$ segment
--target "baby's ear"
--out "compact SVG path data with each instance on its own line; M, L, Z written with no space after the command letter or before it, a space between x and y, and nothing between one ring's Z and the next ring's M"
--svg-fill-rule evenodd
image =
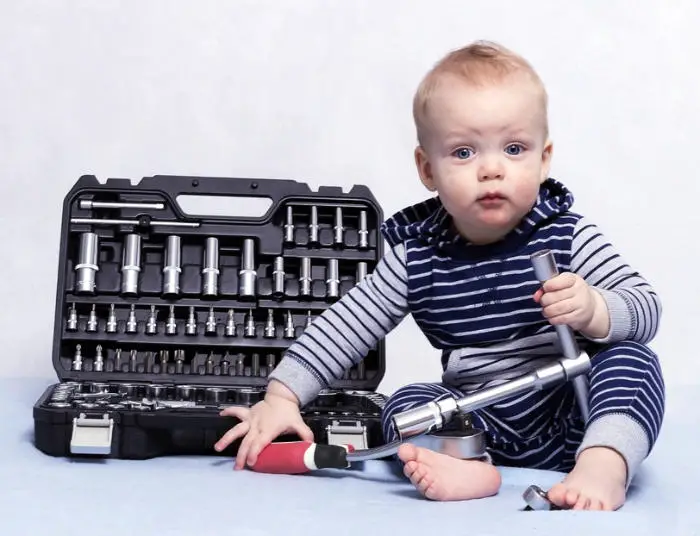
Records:
M549 177L551 167L551 163L553 150L553 143L551 139L547 138L542 152L541 175L541 183L545 182Z
M431 165L426 152L419 144L414 151L414 156L420 180L429 191L435 191L436 189L434 182Z

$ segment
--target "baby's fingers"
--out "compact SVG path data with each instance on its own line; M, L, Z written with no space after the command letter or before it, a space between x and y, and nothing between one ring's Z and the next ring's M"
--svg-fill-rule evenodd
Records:
M246 463L250 466L255 464L258 456L263 449L270 444L272 440L276 438L279 434L269 430L256 434L255 440L251 442L250 450L248 451Z
M237 418L242 421L247 420L250 414L250 408L242 406L229 406L220 411L219 416L231 416Z
M238 424L234 427L226 432L219 440L214 446L215 450L220 451L224 450L226 448L237 439L243 436L248 432L249 428L249 424L246 420Z

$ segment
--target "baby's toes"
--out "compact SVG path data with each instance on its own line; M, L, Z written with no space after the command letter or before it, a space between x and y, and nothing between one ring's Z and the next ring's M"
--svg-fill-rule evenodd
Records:
M580 493L578 499L575 503L573 507L574 510L588 510L591 502L590 499L586 496ZM568 495L567 493L567 497L568 499Z
M597 499L590 499L589 504L587 509L590 510L603 510L603 505L601 501Z
M418 467L418 463L414 461L409 461L409 462L405 464L403 470L404 474L407 478L412 479L413 475L417 469Z
M565 507L567 506L571 508L575 506L578 502L581 496L580 492L576 489L569 488L566 493L565 503ZM585 497L581 497L584 499L585 501Z
M547 493L548 500L557 506L562 508L567 506L566 499L568 488L561 483L558 483L551 488Z

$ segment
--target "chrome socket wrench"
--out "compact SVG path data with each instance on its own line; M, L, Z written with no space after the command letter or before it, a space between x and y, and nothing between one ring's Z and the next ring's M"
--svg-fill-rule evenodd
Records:
M311 296L311 287L312 283L311 272L311 259L308 257L303 257L301 260L300 274L299 281L299 295L304 297Z
M339 287L340 283L339 274L339 263L338 259L331 258L333 259L328 259L327 269L326 290L326 298L339 298Z
M284 297L285 293L285 280L284 261L284 257L275 257L274 263L272 277L273 275L273 284L272 295L276 298L280 298Z

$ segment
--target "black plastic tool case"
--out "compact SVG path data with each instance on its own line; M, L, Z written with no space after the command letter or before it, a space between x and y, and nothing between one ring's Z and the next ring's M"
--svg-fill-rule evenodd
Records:
M382 220L382 210L367 187L355 186L347 193L336 187L321 187L315 192L307 184L290 180L171 176L145 177L136 184L127 179L109 179L102 183L90 175L81 177L64 199L60 243L52 362L60 381L46 389L34 406L35 444L42 452L56 456L96 456L137 459L180 454L217 454L212 446L237 420L218 415L224 405L252 405L263 398L268 375L286 349L313 319L370 273L383 253L378 227ZM380 415L386 397L376 392L385 370L384 341L371 350L360 365L301 410L318 443L352 444L358 449L382 444ZM270 209L258 216L192 214L182 209L191 196L226 198L267 198ZM240 439L221 455L235 455Z

